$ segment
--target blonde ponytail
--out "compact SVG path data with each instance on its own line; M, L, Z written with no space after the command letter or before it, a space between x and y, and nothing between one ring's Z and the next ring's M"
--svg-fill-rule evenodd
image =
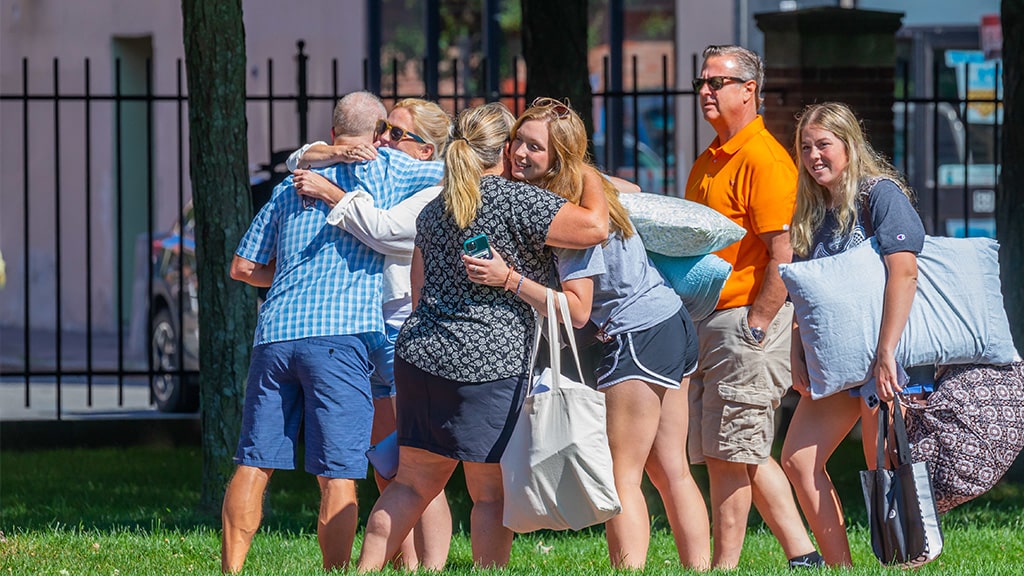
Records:
M479 185L484 171L498 165L502 160L505 145L515 119L505 106L499 103L490 103L462 111L455 121L455 134L445 153L445 171L442 195L446 209L460 228L465 228L473 222L482 203Z

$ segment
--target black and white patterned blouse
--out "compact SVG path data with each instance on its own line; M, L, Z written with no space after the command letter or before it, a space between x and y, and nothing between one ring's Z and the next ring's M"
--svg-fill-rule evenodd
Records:
M553 254L545 243L551 221L566 201L553 193L521 182L514 182L498 176L485 176L481 181L482 205L473 223L465 229L459 229L451 215L446 213L442 196L425 206L417 220L416 245L424 256L424 283L418 305L403 326L396 342L396 353L404 360L431 374L459 382L485 382L524 374L527 370L535 323L534 310L511 290L473 283L468 278L461 258L463 242L477 234L487 234L492 249L528 278L550 286L554 280Z

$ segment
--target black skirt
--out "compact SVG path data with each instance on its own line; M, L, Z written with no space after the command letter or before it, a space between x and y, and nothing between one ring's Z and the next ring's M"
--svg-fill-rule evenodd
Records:
M396 356L395 365L397 438L399 445L422 449L449 458L466 462L499 463L512 432L523 404L527 383L525 375L485 382L475 383L453 381L430 374Z

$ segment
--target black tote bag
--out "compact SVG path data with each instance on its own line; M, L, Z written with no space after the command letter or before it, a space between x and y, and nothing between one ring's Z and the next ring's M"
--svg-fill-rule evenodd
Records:
M886 469L886 450L890 424L890 406L884 402L880 404L877 443L877 469L861 471L860 477L867 510L873 552L882 564L895 566L914 567L928 563L938 557L943 548L943 538L937 509L926 462L910 463L910 453L904 420L898 404L893 409L892 426L895 439L895 469Z

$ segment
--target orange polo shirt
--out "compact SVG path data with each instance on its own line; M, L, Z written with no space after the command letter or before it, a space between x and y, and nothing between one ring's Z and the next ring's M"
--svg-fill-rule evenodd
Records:
M723 145L717 138L695 161L689 174L685 198L711 207L746 229L747 233L741 240L715 253L733 266L733 271L723 287L717 310L751 305L760 291L769 257L767 247L758 234L788 230L794 213L798 173L790 155L765 127L759 114L754 120Z

